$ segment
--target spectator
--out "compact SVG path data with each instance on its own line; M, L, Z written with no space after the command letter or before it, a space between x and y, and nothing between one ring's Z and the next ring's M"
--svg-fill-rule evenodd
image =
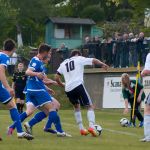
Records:
M101 42L98 36L95 36L94 45L95 43L95 48L96 50L95 55L97 59L101 60Z
M143 54L142 52L143 56L142 54L143 63L145 63L147 54L149 53L149 45L148 41L149 43L148 38L144 38L143 45L144 45Z
M120 63L121 61L121 69L123 67L127 67L128 69L129 65L129 45L128 34L126 33L124 34L123 35L122 47L122 51L120 52L121 56L120 59L121 57Z
M10 60L10 64L12 65L16 65L18 60L18 56L16 52L14 52L11 57Z
M119 33L118 33L113 45L113 50L112 48L113 52L112 50L113 54L113 64L114 68L116 68L120 67L120 54L122 50L122 35Z
M137 67L137 58L136 45L136 39L133 33L129 33L129 62L131 63L128 63L132 66Z
M103 57L105 61L105 63L107 63L109 65L113 64L112 63L112 45L113 47L112 38L110 37L108 37L107 40L103 41L106 43L103 43L104 56L103 54L104 57Z
M138 60L143 64L145 62L146 56L149 51L150 44L149 46L149 44L150 38L144 38L144 33L142 32L138 34L134 35L132 32L128 34L126 33L123 34L123 35L117 32L115 32L114 38L108 37L107 38L100 41L99 37L97 36L96 35L93 39L93 41L91 41L89 36L88 36L85 38L85 42L82 48L82 50L84 49L84 50L88 51L88 54L86 55L83 53L85 57L94 57L98 59L102 60L108 64L111 65L116 68L121 67L127 67L132 66L137 67L137 64ZM86 52L84 51L82 51L82 52Z
M106 54L107 56L107 50L106 52L107 46L107 40L105 39L103 39L101 43L101 56L103 61L106 62L106 56L107 58Z
M86 50L88 52L88 56L86 57L92 58L90 57L95 57L95 48L93 42L95 41L95 37L92 42L89 36L87 36L86 38L85 36L85 41L83 47L82 46L82 51Z
M144 38L144 34L142 31L140 34L139 32L139 37L138 37L136 42L136 46L138 57L138 61L142 62L140 63L143 64L145 63L145 59L144 55L145 57L144 44L143 45Z
M10 62L8 66L8 73L11 75L13 75L14 69L15 71L15 65L17 64L18 60L18 56L15 51L10 58Z
M90 37L88 36L86 37L85 37L83 46L82 46L81 50L83 55L87 57L88 57L89 50L90 46L89 48L90 44Z
M68 47L64 44L66 43L63 43L61 44L59 49L57 49L57 52L59 52L61 56L62 61L68 58L69 56L69 52Z

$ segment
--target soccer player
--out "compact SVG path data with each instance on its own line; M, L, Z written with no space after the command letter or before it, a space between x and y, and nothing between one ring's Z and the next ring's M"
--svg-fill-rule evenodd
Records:
M54 92L46 86L45 85L43 80L45 79L44 68L43 60L48 57L51 47L46 44L41 44L39 47L37 56L33 57L29 64L29 66L26 72L29 77L29 78L27 82L27 91L26 95L27 107L27 111L20 115L21 121L22 121L34 112L36 108L38 108L43 111L38 113L30 121L26 123L25 122L25 127L27 131L27 132L31 133L31 127L41 121L49 115L48 120L44 129L44 131L49 132L49 129L52 123L54 123L57 131L57 135L60 136L69 136L70 138L70 135L66 133L62 130L62 128L59 116L56 111L55 106L53 101L55 101L49 94ZM14 125L9 127L9 132L11 129L16 127Z
M9 56L14 52L15 48L15 42L11 39L6 39L8 40L4 41L4 49L1 53L0 51L0 74L1 72L0 79L0 102L6 105L6 106L9 110L10 111L10 115L13 121L16 123L17 133L18 138L25 138L29 140L32 140L33 138L33 136L24 132L23 132L19 116L18 111L14 102L12 99L12 98L14 95L14 91L9 85L6 78L5 71L10 60Z
M136 80L130 80L130 78L128 74L127 73L123 73L125 74L122 74L122 79L121 77L122 85L122 91L123 97L125 101L125 105L124 114L127 114L128 112L128 105L129 103L131 107L130 120L130 126L132 126L132 123L135 128L136 126L135 122L136 116L140 122L139 127L142 127L144 123L144 120L142 114L141 115L140 110L141 102L144 101L145 97L145 94L143 89L143 85L139 83L137 85L137 91L136 96L135 107L134 114L135 114L134 118L132 118L133 108L134 98L134 94L136 82Z
M144 115L144 138L140 140L143 142L150 142L150 94L149 94L145 102ZM150 53L149 53L146 58L145 66L141 74L142 77L150 75Z
M26 75L24 69L24 65L23 63L19 63L18 65L18 69L17 70L13 75L12 81L13 79L12 88L14 89L15 93L16 102L17 108L20 114L23 112L24 102L25 98L25 94L23 92L26 85L27 76Z
M93 106L92 101L84 86L83 81L84 66L87 65L100 65L105 69L109 68L108 67L107 65L97 59L93 58L88 58L82 57L80 52L78 50L74 50L73 52L72 50L71 56L70 58L65 60L61 63L59 69L58 67L57 73L55 76L55 78L57 82L60 86L64 87L64 83L61 80L61 75L63 75L65 80L65 91L70 101L73 105L75 110L74 113L76 121L79 127L80 133L82 135L86 135L90 133L94 136L97 136L97 133L94 126L95 124L95 115ZM89 122L89 126L88 130L84 128L82 121L82 117L80 109L80 102L81 100L84 106L87 106L88 110L87 113L87 117Z

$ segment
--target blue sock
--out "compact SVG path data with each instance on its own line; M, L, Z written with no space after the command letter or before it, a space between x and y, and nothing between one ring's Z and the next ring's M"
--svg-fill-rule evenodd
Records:
M21 114L20 114L19 118L20 116L20 121L23 122L27 117L27 116L26 112L24 112ZM15 129L16 125L16 123L14 123L8 128L12 128Z
M45 127L46 129L50 128L52 123L54 123L55 127L57 131L62 133L63 132L60 120L60 118L56 111L51 111L49 114L48 120Z
M28 122L30 126L31 127L32 127L36 124L43 120L43 119L47 117L45 113L43 112L37 112L39 113L35 114L35 116Z
M17 133L19 133L23 132L20 119L18 111L16 108L12 108L11 110L10 108L10 113L11 117L15 124L16 125Z

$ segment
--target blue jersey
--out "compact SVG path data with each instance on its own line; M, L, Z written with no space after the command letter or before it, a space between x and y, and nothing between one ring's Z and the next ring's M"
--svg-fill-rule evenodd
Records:
M26 88L27 91L45 91L46 89L44 84L42 80L37 78L38 77L32 76L34 77L31 77L29 75ZM37 57L36 56L32 58L29 64L28 68L32 69L34 72L40 72L44 74L44 65L42 61Z
M2 65L6 67L7 69L7 67L10 62L10 57L6 54L2 52L0 52L0 65ZM0 87L4 87L3 86L2 84L0 80Z

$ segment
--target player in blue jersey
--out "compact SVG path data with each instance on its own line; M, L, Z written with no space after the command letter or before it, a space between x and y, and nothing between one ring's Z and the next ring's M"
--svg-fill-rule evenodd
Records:
M54 93L53 91L44 85L45 83L50 84L56 84L56 82L49 79L48 79L44 73L44 71L43 62L48 58L50 54L49 52L50 48L48 45L44 44L43 44L39 47L39 51L38 55L31 60L27 72L28 73L33 75L35 73L40 74L36 76L38 77L32 76L30 75L29 79L27 83L27 95L26 93L27 101L26 99L27 108L26 112L25 112L20 115L21 121L23 121L29 116L34 113L35 109L38 108L43 111L37 113L29 122L25 123L25 127L27 130L27 131L31 133L31 129L34 125L43 120L46 116L51 114L46 125L44 129L45 132L49 132L56 133L55 131L51 129L51 124L54 123L57 131L57 135L60 136L70 136L70 135L64 132L63 132L60 121L59 117L56 110L59 109L59 104L57 100L49 96L49 93ZM8 134L11 134L15 127L15 125L13 125L9 127ZM45 105L49 104L48 105L50 104L51 108L49 109L45 109ZM51 115L55 114L55 116L56 120L52 118L53 116ZM37 92L40 96L36 96ZM40 103L40 105L38 104L36 103ZM32 95L31 97L29 96Z
M11 39L6 39L8 40L4 41L4 49L1 53L0 51L0 74L1 72L0 79L0 102L6 105L7 108L9 109L11 118L16 124L17 134L18 138L25 138L29 140L32 140L33 138L33 136L24 132L23 132L20 119L19 117L19 113L18 112L15 104L12 98L14 95L14 91L9 85L6 78L5 71L7 67L8 63L9 65L10 60L9 56L14 52L15 48L15 42Z

